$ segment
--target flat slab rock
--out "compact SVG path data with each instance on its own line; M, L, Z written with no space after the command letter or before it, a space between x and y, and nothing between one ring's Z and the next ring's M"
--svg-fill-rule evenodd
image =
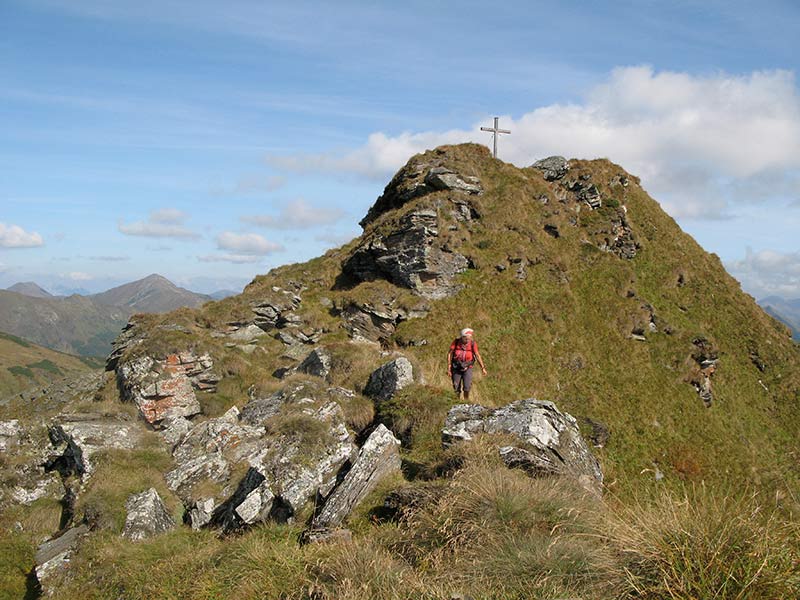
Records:
M569 414L560 412L554 403L531 398L517 401L495 410L478 405L462 404L452 407L448 413L442 433L443 443L447 445L471 439L477 434L509 434L519 439L520 446L506 445L499 449L500 455L508 466L522 468L534 475L564 475L576 478L584 486L599 493L603 478L599 463L580 434L576 420Z
M50 582L54 576L68 567L71 556L80 543L82 538L89 533L89 528L85 523L67 530L57 537L47 541L40 545L35 556L35 574L45 596L52 596L55 591L51 586Z

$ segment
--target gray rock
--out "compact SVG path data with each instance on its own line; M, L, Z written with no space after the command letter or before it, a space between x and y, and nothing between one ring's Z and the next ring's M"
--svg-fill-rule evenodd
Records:
M65 495L65 489L61 477L55 472L44 472L42 468L37 465L28 465L27 468L17 469L17 475L22 471L29 471L28 476L21 478L23 480L11 490L11 499L16 503L24 505L29 505L38 500L43 498L60 499Z
M316 348L309 354L297 368L297 371L303 373L328 380L331 370L332 358L329 352L323 348Z
M227 337L234 341L245 342L251 342L266 334L265 330L254 323L245 324L235 328L227 334Z
M267 398L252 398L239 413L235 408L221 417L196 424L173 450L176 467L166 475L167 484L184 501L192 527L219 526L226 530L235 529L270 518L288 519L318 492L326 496L336 481L336 473L354 452L353 435L346 429L341 406L330 398L345 397L347 391L323 386L319 380L297 381Z
M470 440L475 434L510 434L520 439L520 446L506 446L500 450L500 455L507 464L524 468L534 474L556 474L574 477L586 487L599 493L602 483L602 473L598 462L581 436L575 419L569 414L560 412L552 402L541 401L532 398L515 402L501 408L492 410L478 405L461 404L449 409L442 435L445 446L461 440Z
M308 544L341 543L347 543L352 542L352 533L349 529L341 528L330 529L326 528L317 528L305 530L301 536L301 544Z
M126 503L127 516L122 536L131 540L136 541L148 538L170 530L175 527L175 523L155 488L151 488L141 493L131 495Z
M356 506L369 494L382 479L391 474L400 472L401 462L399 453L400 441L382 424L375 429L361 448L351 468L326 500L321 510L312 520L312 529L338 527Z
M425 183L437 190L451 190L461 192L468 194L482 194L483 190L478 179L474 177L465 177L445 167L435 167L430 169L425 177Z
M451 250L438 239L438 217L435 209L417 209L401 217L395 228L388 234L374 233L358 246L344 263L342 268L345 275L359 281L386 279L402 287L408 288L427 298L438 299L454 294L462 288L454 282L455 276L469 269L470 261L464 256Z
M134 449L141 441L145 430L138 424L121 421L97 415L61 415L60 421L51 426L48 432L53 448L45 466L48 471L57 471L64 476L73 474L86 478L93 472L92 456L99 451L110 449Z
M367 384L364 389L364 394L377 400L385 401L391 399L399 390L414 382L413 369L412 365L408 359L404 357L400 357L383 365L374 371L370 376Z
M22 429L17 419L5 421L0 421L0 452L7 452L12 447L17 446L19 442L19 438L22 433Z
M561 156L553 156L536 161L532 166L532 167L541 171L546 181L554 181L563 178L569 170L569 165L567 160Z
M89 533L88 525L83 524L67 530L59 536L40 545L35 556L35 574L45 596L52 596L55 592L52 583L53 576L62 571L69 563L71 557L83 537Z

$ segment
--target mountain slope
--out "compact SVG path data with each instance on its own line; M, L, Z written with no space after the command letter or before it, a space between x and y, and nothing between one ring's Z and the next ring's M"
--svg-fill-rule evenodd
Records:
M780 297L770 296L759 301L759 305L763 307L766 312L786 325L792 330L793 337L795 341L800 342L800 299L788 300Z
M31 297L42 298L49 298L54 296L42 288L34 282L19 282L7 288L7 290Z
M153 274L140 280L119 286L98 294L90 295L91 299L100 304L114 306L127 307L133 312L166 312L182 307L196 307L211 299L209 296L201 295L179 287L160 275Z
M54 378L68 377L102 367L101 363L96 360L87 359L51 350L11 335L0 333L0 399L29 388L48 385Z

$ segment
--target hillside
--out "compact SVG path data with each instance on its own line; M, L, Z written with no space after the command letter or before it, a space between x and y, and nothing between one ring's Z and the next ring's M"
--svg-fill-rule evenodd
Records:
M790 300L778 297L772 296L763 299L759 301L759 305L763 307L766 312L786 325L792 330L793 337L795 341L800 342L800 299Z
M18 293L0 290L0 330L55 350L83 356L105 356L111 351L111 343L133 313L166 312L184 306L197 307L211 298L178 287L159 275L151 275L140 280L119 286L98 294L83 296L55 297L30 294L36 284L26 285L23 292Z
M0 333L0 399L30 388L45 386L57 378L68 377L102 367L102 363L95 359L82 358L48 349L11 335Z
M28 573L35 563L43 586L64 597L287 598L742 598L798 597L800 590L800 504L800 352L785 328L767 315L725 270L669 217L632 176L610 161L549 159L524 170L494 159L482 145L441 147L409 159L362 221L364 235L307 263L283 266L255 279L240 295L167 314L137 315L115 343L104 385L74 398L8 405L5 412L33 441L20 443L14 465L51 451L50 473L4 467L0 474L19 488L38 489L59 481L67 493L43 495L29 508L15 505L4 519L23 524L0 541L8 572ZM477 375L470 406L460 406L446 374L445 358L450 342L464 326L473 327L489 376ZM133 544L125 505L149 489L161 534ZM34 550L59 524L72 540L69 569L53 572ZM546 415L544 425L515 420L527 409ZM7 587L24 588L24 581L9 576ZM371 486L356 488L361 474Z

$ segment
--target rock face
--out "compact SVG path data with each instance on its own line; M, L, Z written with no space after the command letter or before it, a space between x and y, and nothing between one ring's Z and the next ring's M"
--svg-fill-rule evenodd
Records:
M192 527L198 528L209 525L233 529L269 518L287 520L317 493L328 494L335 483L338 470L354 453L353 436L345 427L342 408L333 398L347 399L347 390L324 387L319 381L296 382L267 398L253 398L239 411L234 407L223 416L195 425L172 450L177 467L166 475L167 484L184 501Z
M344 325L351 337L358 341L380 342L389 338L395 331L398 324L409 319L424 317L429 311L427 304L422 303L409 310L397 305L396 299L392 297L377 296L372 298L370 302L358 302L350 301L341 307L337 307L337 312L341 316Z
M328 379L331 371L332 358L329 352L323 348L316 348L305 358L297 368L297 371L306 374L311 375L325 379Z
M552 156L547 158L539 160L533 163L532 167L541 171L545 180L550 181L558 180L564 177L569 169L569 163L563 156Z
M60 420L49 428L48 434L53 447L45 465L46 471L56 471L63 476L76 475L86 478L94 471L92 456L99 451L110 449L135 449L140 442L145 432L139 424L122 421L93 414L74 414L60 416Z
M170 530L175 527L175 523L158 493L153 487L143 492L130 496L126 503L127 516L122 536L134 541L145 539Z
M454 277L469 268L470 262L465 256L447 249L438 239L438 213L432 209L418 209L401 217L396 228L387 235L376 233L368 237L343 264L343 274L359 281L372 281L378 279L386 279L399 286L408 288L425 297L435 299L452 295L461 288L453 282Z
M479 405L462 404L452 407L448 413L442 433L444 444L451 444L460 440L468 440L477 434L511 434L519 439L520 446L505 446L499 449L501 456L508 466L522 468L534 475L566 475L576 478L584 487L600 492L603 479L599 464L580 434L577 423L571 415L560 412L552 402L527 399L518 401L501 408L493 410Z
M367 384L364 389L364 394L376 400L383 401L391 399L398 391L410 384L414 381L412 364L406 357L400 357L381 366L371 374Z
M331 528L339 526L350 513L375 487L380 480L393 473L399 473L401 464L399 452L400 442L382 423L373 432L361 448L351 468L345 477L326 500L321 511L312 520L312 529Z
M144 356L119 364L116 371L119 386L126 400L134 402L145 421L157 428L162 427L162 421L172 418L192 416L202 411L194 390L213 392L220 377L213 373L213 361L209 355L197 356L189 351L176 354L170 354L163 360L156 360L149 356Z
M434 167L428 171L424 179L425 183L437 190L451 190L461 192L468 194L482 194L483 190L477 177L465 177L446 167Z

